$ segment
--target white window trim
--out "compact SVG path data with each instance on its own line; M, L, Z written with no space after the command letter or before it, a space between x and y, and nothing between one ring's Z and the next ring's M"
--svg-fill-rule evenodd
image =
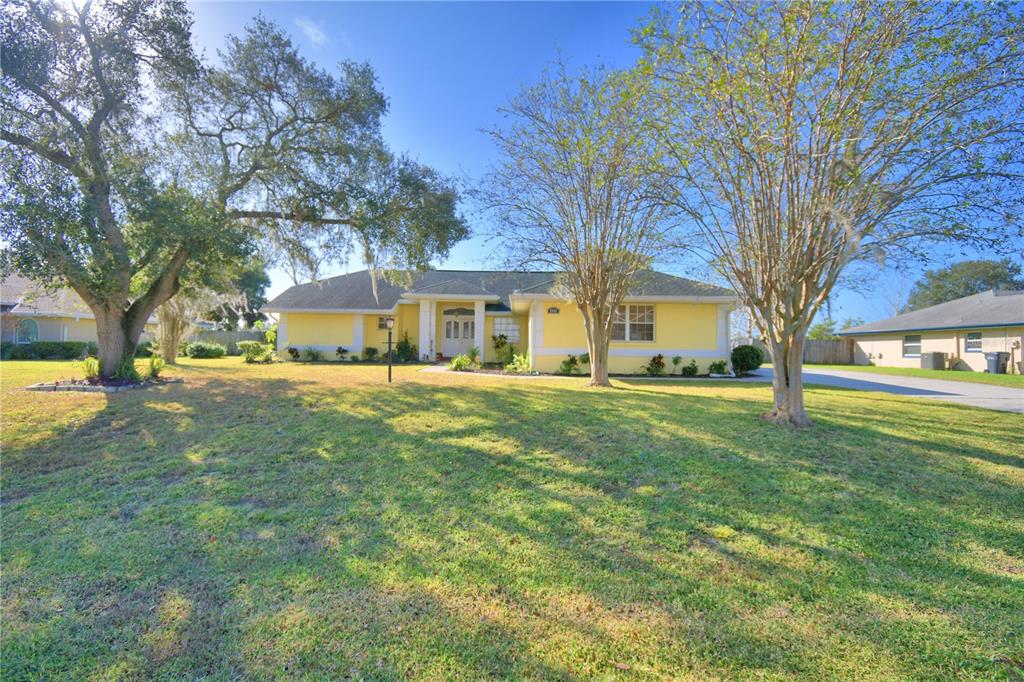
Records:
M923 335L904 335L901 341L901 347L902 357L911 358L920 357L923 349ZM912 345L917 345L919 349L917 353L906 353L907 341L907 337L915 336L919 339L917 343Z
M499 317L495 319L492 331L494 336L498 336L504 334L509 343L519 343L521 338L521 333L520 326L514 317L508 316L506 317ZM498 321L507 321L511 323L509 326L515 330L515 337L514 339L503 331L498 330Z
M966 332L964 343L965 352L970 353L979 353L983 352L982 343L983 336L981 331L975 332ZM969 347L970 336L977 334L978 340L978 344L977 348L973 348Z
M657 329L656 320L657 318L656 305L651 303L628 303L620 305L625 308L625 339L619 339L609 338L612 343L655 343L657 339ZM654 320L651 324L653 328L653 334L651 339L637 339L635 340L631 338L631 319L630 308L640 306L651 307Z

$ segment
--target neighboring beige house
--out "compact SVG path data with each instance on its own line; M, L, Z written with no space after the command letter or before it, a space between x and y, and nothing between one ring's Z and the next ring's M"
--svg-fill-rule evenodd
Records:
M954 369L986 371L985 352L1005 352L1010 354L1008 372L1022 373L1022 347L1024 343L1024 291L988 291L879 321L847 329L838 334L854 339L854 364L896 367L921 367L921 353L941 352L946 354L947 366Z
M37 284L22 277L11 275L0 282L0 341L7 343L30 343L34 341L72 341L97 342L97 337L94 315L78 295L69 289L47 292ZM147 325L147 331L151 333L157 319L153 317Z

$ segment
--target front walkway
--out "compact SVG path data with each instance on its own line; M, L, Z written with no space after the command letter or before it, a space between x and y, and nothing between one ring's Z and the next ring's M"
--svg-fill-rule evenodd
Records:
M993 385L912 377L826 369L804 366L803 379L805 383L868 391L875 391L907 396L924 398L977 407L1024 414L1024 390ZM770 367L757 370L749 380L772 381L772 371Z

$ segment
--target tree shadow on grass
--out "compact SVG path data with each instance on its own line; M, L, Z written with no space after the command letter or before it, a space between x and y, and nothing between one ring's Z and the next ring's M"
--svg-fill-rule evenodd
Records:
M883 412L899 412L899 404L852 414L833 408L814 431L787 431L756 420L767 400L655 391L661 384L606 392L544 385L459 383L436 385L414 378L395 385L340 388L290 378L231 383L211 377L200 385L161 388L132 401L116 395L87 424L21 451L5 452L5 486L21 494L5 511L5 567L14 604L13 628L4 635L5 660L46 669L122 669L158 676L225 676L506 677L569 678L622 673L621 664L640 674L774 674L820 676L857 670L889 675L906 673L922 640L933 650L932 672L962 657L965 643L979 653L966 662L993 674L992 657L1021 603L1015 576L950 561L975 545L1011 556L1021 515L999 505L1021 490L952 462L964 449L936 436L887 434ZM103 598L130 606L113 620L92 603ZM87 596L55 619L51 604L74 593ZM57 641L92 641L87 662ZM921 614L908 621L901 607Z

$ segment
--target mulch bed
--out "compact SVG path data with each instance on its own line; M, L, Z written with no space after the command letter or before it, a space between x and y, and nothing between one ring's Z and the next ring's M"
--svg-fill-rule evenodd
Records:
M30 385L24 390L35 391L66 391L85 392L114 393L159 385L183 383L184 379L178 378L159 379L148 379L137 382L131 382L116 380L111 380L101 383L75 379Z

